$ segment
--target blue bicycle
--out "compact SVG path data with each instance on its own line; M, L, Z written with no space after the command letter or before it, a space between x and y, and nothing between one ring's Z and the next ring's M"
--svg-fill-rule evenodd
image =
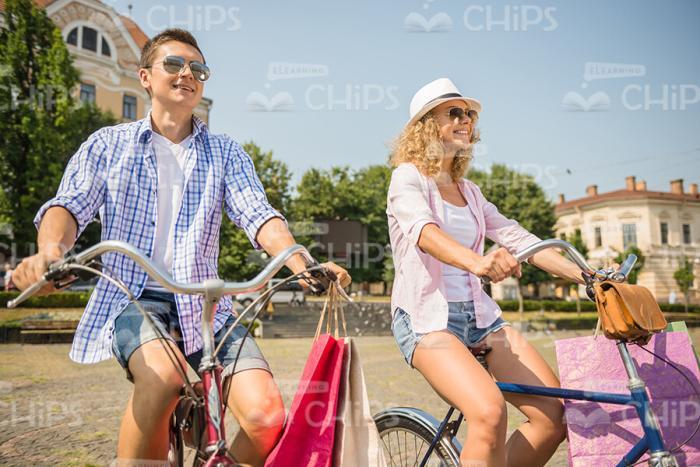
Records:
M451 406L442 421L417 408L395 407L383 411L373 416L383 443L388 466L418 466L433 465L460 466L459 457L462 447L455 435L465 418L460 412L454 420L455 408ZM644 431L644 437L619 461L618 466L627 466L636 464L645 453L649 452L648 465L655 467L678 466L676 460L665 444L660 433L658 421L652 409L644 381L640 378L625 341L617 341L617 347L628 376L629 394L604 393L560 388L535 386L500 382L496 383L502 392L542 396L573 400L581 400L612 404L633 406ZM520 263L543 249L555 247L564 250L582 270L589 281L589 296L592 297L592 282L604 280L625 282L637 259L635 255L629 255L619 270L607 269L597 270L589 266L581 254L570 243L557 239L550 239L537 243L514 256ZM479 361L484 365L483 350L481 355L473 350Z

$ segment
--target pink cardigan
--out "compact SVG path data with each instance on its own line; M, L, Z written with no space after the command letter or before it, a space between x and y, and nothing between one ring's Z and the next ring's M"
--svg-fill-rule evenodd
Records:
M440 261L420 249L417 245L421 230L431 222L442 228L443 216L443 201L433 178L422 175L414 164L402 163L393 172L388 192L387 213L395 273L391 302L393 314L398 306L409 314L413 329L417 334L446 329L448 316L448 304L444 293ZM487 201L477 185L463 178L458 184L478 224L475 252L483 256L485 237L515 253L541 240L523 228L516 221L501 215L495 205ZM484 328L493 323L501 314L500 306L483 291L479 277L469 273L470 286L473 292L477 327Z

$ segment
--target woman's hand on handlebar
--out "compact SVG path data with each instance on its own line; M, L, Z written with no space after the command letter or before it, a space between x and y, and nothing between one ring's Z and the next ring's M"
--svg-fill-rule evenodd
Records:
M12 276L13 283L21 292L33 284L43 279L44 274L47 272L49 265L63 259L63 255L57 250L48 250L43 252L41 251L35 255L23 259L14 272ZM52 280L51 280L34 295L47 295L57 291Z
M504 248L502 247L481 257L477 260L475 269L472 272L478 276L483 277L487 277L494 283L499 282L509 277L514 275L519 278L522 275L520 263Z

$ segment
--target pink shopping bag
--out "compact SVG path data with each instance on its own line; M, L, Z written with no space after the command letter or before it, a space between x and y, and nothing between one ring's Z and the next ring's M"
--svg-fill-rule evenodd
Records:
M644 436L641 424L633 407L582 401L565 401L568 434L570 466L603 466L614 465ZM670 366L634 345L628 345L640 376L646 382L653 409L659 420L662 435L669 449L677 446L691 435L700 417L700 401L688 381ZM617 393L629 393L627 387L628 379L615 342L604 338L591 336L560 340L555 343L561 384L565 388ZM689 335L684 332L667 332L655 335L645 347L672 362L687 376L696 388L700 388L700 373ZM680 465L700 465L700 432L675 455Z
M282 437L266 461L265 467L299 466L328 467L332 466L337 411L345 345L344 340L335 338L328 334L324 334L315 340L308 358L296 393L292 403Z

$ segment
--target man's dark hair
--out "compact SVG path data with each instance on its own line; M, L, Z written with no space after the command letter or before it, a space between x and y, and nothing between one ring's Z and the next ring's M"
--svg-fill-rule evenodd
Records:
M158 47L164 43L171 41L176 41L188 44L198 50L204 60L204 55L198 45L197 41L191 33L185 30L176 28L167 29L158 34L151 39L147 41L142 50L139 66L141 68L145 68L151 65Z

